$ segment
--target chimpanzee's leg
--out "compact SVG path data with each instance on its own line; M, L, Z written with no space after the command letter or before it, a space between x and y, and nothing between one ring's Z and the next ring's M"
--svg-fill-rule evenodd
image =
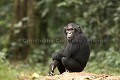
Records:
M60 61L59 65L57 67L61 75L64 71L65 73L65 68L61 61Z
M75 60L71 58L72 59L69 59L65 57L63 57L62 60L62 62L66 69L71 72L81 72L84 68L80 63Z

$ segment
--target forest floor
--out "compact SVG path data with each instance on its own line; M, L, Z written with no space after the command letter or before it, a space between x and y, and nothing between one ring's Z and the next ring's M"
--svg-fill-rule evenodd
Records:
M60 75L48 76L40 76L36 73L34 73L31 77L23 76L20 77L19 80L120 80L120 76L114 76L103 74L97 74L82 72L76 72L72 73L66 72Z

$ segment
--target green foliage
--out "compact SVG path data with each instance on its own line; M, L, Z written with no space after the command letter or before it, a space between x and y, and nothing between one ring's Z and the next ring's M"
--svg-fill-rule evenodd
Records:
M112 47L107 51L101 51L97 53L96 54L93 50L91 53L90 59L88 64L87 65L86 69L85 70L89 72L98 73L110 74L115 75L120 75L120 68L119 70L120 62L120 55L118 51L117 53L113 47Z
M8 41L8 33L7 35L9 27L11 26L12 14L11 15L12 11L11 12L12 8L12 0L0 0L0 49L1 51L4 47L5 48L6 45ZM8 15L8 13L9 13L9 14Z
M10 63L9 65L8 61L5 60L5 53L4 52L0 52L0 79L3 80L17 80L17 75L16 71L11 69L10 67Z
M48 36L50 40L53 40L53 42L46 44L35 45L33 48L34 44L30 45L32 46L31 50L33 54L29 54L29 62L35 64L36 66L35 68L31 67L29 70L33 69L37 71L38 71L40 67L40 73L47 74L48 68L48 64L50 64L50 60L49 59L53 52L59 51L59 50L64 48L64 42L55 41L57 40L55 39L63 40L64 36L63 31L63 27L67 25L68 23L73 22L81 26L83 30L87 35L90 41L91 54L89 63L88 64L86 68L86 71L100 73L119 74L120 72L119 68L120 64L120 36L120 8L120 1L118 0L37 0L36 5L35 3L36 14L40 20L40 23L46 23L47 25ZM10 28L14 14L12 17L12 10L13 0L1 0L0 3L0 50L2 50L6 52L7 48L5 48L9 38L8 39L9 34L8 31ZM4 57L3 59L2 55L0 57L0 71L1 69L0 75L0 79L6 78L6 80L12 79L14 75L14 71L12 70L8 67L9 64L6 60L4 63ZM10 44L14 47L9 49L11 50L15 50L13 49L20 46L22 47L26 47L19 40ZM20 32L21 26L21 21L15 24L15 31L16 35ZM19 67L17 66L15 70L19 68L23 68L24 67ZM32 65L27 65L27 69L30 66ZM45 25L41 25L42 28ZM101 39L104 42L100 42ZM3 53L4 52L0 53L0 54L3 54ZM40 63L38 65L37 61L38 62ZM96 42L91 42L94 41Z
M49 60L49 56L51 56L51 54L52 53L60 51L60 49L61 49L65 46L61 45L60 41L59 43L53 43L50 45L49 46L51 48L48 48L48 46L42 44L41 45L40 47L36 48L34 48L32 53L35 53L30 55L29 56L29 63L39 63L48 64L46 65L50 64ZM45 50L47 49L48 52L50 52L50 53L46 53ZM59 44L59 45L58 46L58 44Z

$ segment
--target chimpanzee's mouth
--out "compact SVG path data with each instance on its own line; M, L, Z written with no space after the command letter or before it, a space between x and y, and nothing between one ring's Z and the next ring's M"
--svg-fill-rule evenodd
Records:
M67 37L68 40L72 39L70 38L72 37Z
M67 37L67 39L68 41L72 40L72 37Z

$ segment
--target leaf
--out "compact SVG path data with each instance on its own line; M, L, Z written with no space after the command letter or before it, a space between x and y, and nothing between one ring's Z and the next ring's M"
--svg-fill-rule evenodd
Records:
M21 26L23 25L21 21L20 21L13 26L17 28L23 27Z
M43 12L41 16L41 17L45 17L49 11L49 9L47 7Z
M66 2L62 2L58 4L57 3L57 7L66 6L68 4Z

